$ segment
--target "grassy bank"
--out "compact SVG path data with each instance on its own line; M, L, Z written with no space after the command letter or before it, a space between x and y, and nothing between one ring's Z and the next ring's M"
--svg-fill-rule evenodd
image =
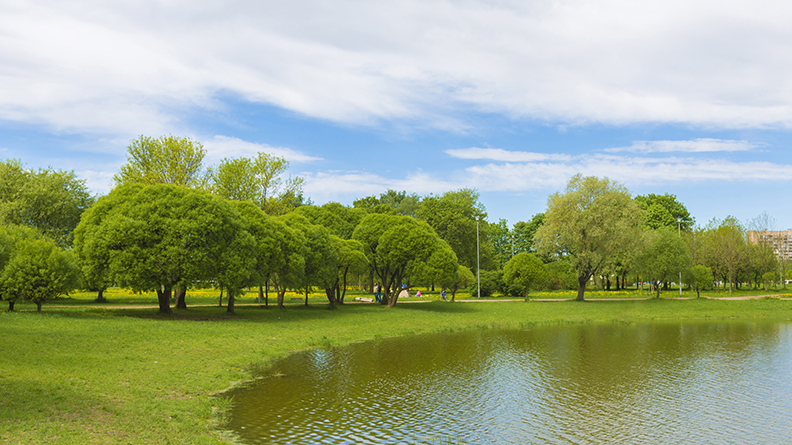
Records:
M770 299L738 301L692 300L569 302L510 302L402 304L391 310L372 304L349 304L330 312L324 305L295 305L282 310L254 305L251 297L232 317L216 306L194 307L165 318L148 308L111 309L108 305L93 304L87 296L45 305L43 314L34 313L35 306L20 305L18 313L0 313L0 443L23 444L54 443L206 444L223 443L222 414L229 401L215 395L236 382L248 379L256 368L286 354L307 348L416 333L485 327L577 322L611 322L680 319L763 319L792 320L792 300ZM154 303L144 299L109 295L110 301L134 306ZM194 304L202 302L196 293ZM322 301L317 294L310 301Z

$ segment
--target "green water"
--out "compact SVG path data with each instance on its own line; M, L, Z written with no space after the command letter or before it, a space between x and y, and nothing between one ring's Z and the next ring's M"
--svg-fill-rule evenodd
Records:
M246 443L299 444L512 444L626 443L639 444L726 443L792 443L792 325L772 323L695 323L688 322L627 325L567 325L514 330L490 330L416 336L357 344L349 347L318 350L289 357L264 372L260 381L233 394L235 403L229 427Z

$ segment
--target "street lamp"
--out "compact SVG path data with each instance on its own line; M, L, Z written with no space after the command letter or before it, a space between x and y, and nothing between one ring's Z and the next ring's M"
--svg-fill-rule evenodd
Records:
M682 284L681 269L680 267L679 276L679 292L680 298L682 295ZM677 217L678 229L678 235L681 239L681 217Z
M479 299L480 297L480 271L479 248L479 217L477 216L475 217L476 221L477 246L477 295Z

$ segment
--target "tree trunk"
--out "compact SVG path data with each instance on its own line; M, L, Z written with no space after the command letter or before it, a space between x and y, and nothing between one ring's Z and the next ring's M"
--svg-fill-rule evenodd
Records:
M186 302L186 286L180 286L175 290L176 298L176 309L187 309Z
M455 285L451 287L451 300L449 301L454 302L455 300L455 295L458 288L458 284L455 284Z
M269 285L269 281L268 278L265 282L265 292L264 299L265 307L268 307L268 295Z
M43 304L43 302L39 300L35 302L37 306L37 312L41 312L42 302Z
M695 287L697 295L697 299L701 298L700 297L699 287L697 284Z
M234 309L235 297L234 293L231 288L229 288L227 294L227 313L234 313Z
M264 294L263 286L259 284L258 289L258 302L259 304L262 303L263 294Z
M223 288L221 286L220 288L219 306L220 307L222 307L223 292Z
M335 296L336 290L333 286L333 288L326 288L325 290L329 303L329 308L331 309L335 308L335 301L336 297Z
M609 291L610 291L611 285L610 278L608 275L605 279L606 281L606 290Z
M8 301L9 305L8 311L11 312L15 311L14 310L15 300L10 300Z
M527 286L525 290L524 301L527 302L529 301L529 289Z
M170 305L171 293L171 286L161 286L157 291L159 307L159 312L161 313L170 315L172 312Z
M308 306L309 288L307 285L305 292L305 301L304 305L307 306Z
M656 281L654 286L656 291L656 298L660 299L660 289L661 291L660 281Z
M103 296L104 289L100 289L99 288L97 297L95 301L101 303L107 302L107 299Z
M588 276L581 276L577 279L579 284L578 291L576 301L585 301L584 298L585 289L588 281L589 281L590 275L586 275Z

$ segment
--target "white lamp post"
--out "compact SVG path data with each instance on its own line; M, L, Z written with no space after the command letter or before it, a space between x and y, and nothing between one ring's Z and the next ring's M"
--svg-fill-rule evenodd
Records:
M480 297L480 271L479 248L479 217L477 216L475 217L476 221L477 246L477 295L479 299Z
M682 295L682 284L681 269L680 267L679 278L679 292L680 298ZM677 217L678 227L678 235L681 239L681 217Z

